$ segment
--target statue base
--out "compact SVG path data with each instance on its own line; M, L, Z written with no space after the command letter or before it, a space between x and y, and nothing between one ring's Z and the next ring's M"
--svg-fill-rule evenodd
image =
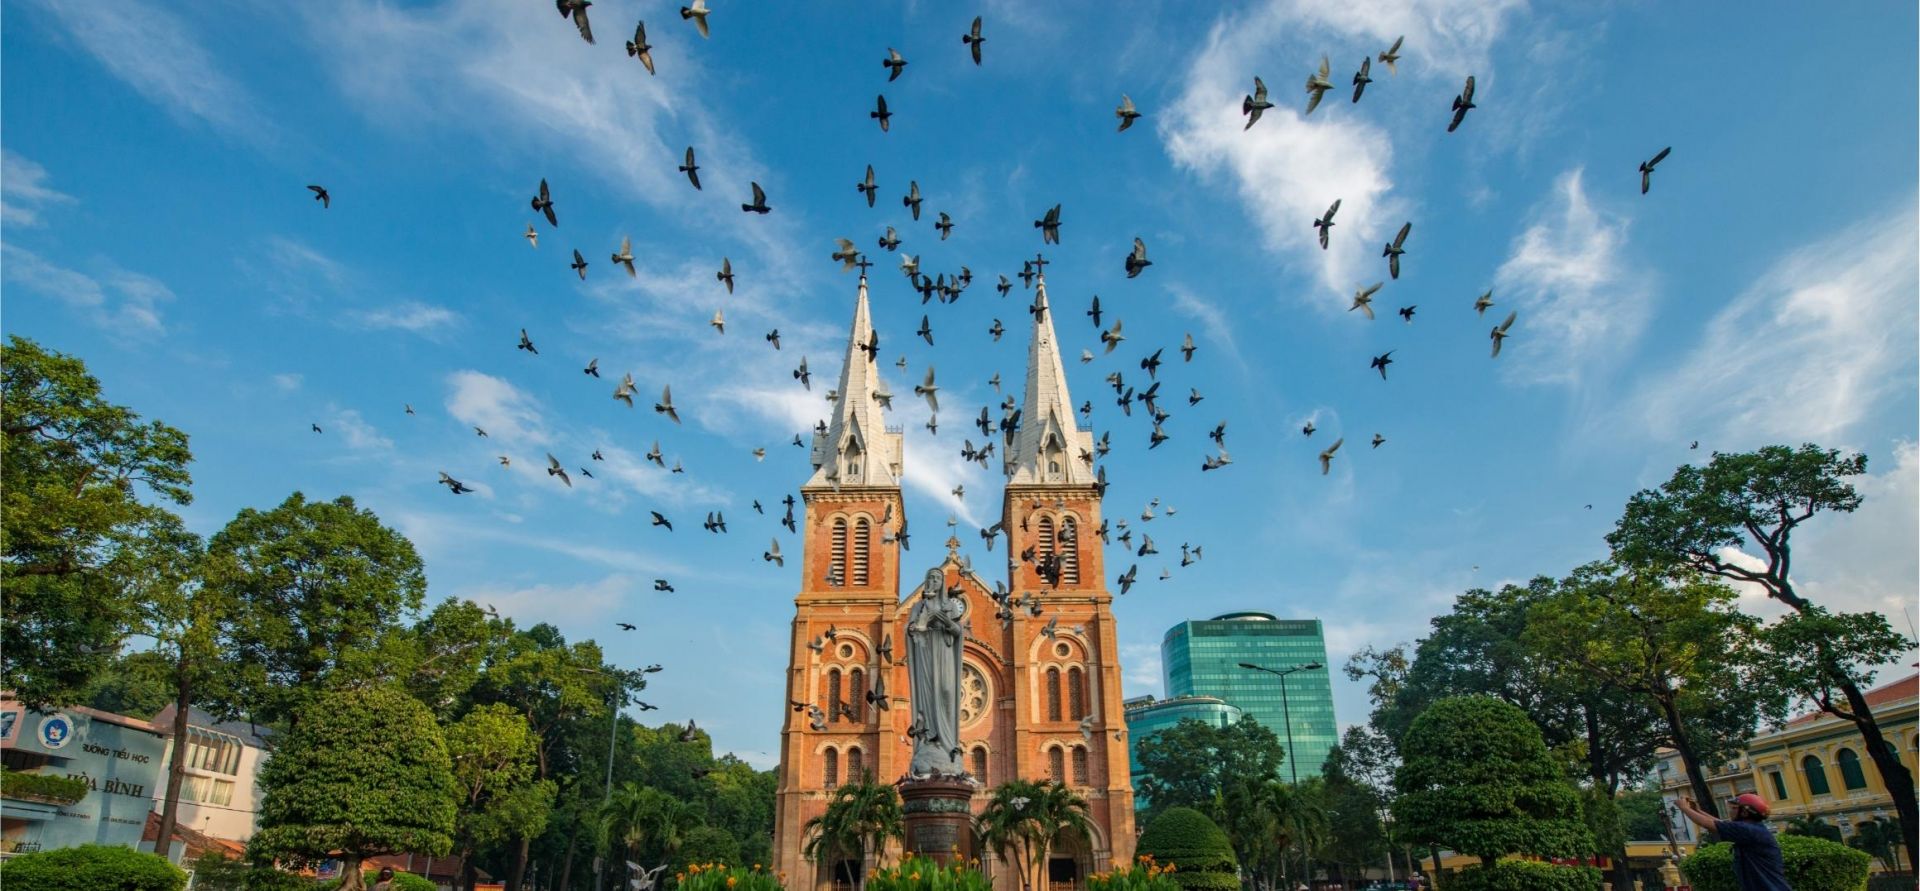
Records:
M898 783L903 805L906 854L926 857L944 864L957 861L964 865L973 862L977 857L972 821L971 799L979 788L977 782L965 777L908 778Z

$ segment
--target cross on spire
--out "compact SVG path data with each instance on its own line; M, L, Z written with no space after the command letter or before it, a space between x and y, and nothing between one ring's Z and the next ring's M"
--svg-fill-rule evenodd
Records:
M1050 262L1045 259L1043 254L1036 252L1036 256L1032 262L1037 276L1044 278L1044 266Z
M853 265L860 269L860 277L865 279L867 269L874 265L871 261L869 261L864 253L857 254L857 260Z

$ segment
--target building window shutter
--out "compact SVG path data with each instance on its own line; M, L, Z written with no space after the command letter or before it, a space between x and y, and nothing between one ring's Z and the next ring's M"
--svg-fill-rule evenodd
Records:
M859 666L850 670L849 679L849 704L853 714L852 718L856 723L865 721L864 713L866 685L864 671Z
M1844 788L1848 790L1865 789L1867 785L1865 777L1857 754L1849 748L1841 748L1836 754L1836 761L1840 771Z
M1064 784L1066 780L1064 760L1064 754L1061 748L1057 746L1048 750L1049 777L1055 782Z
M1057 668L1048 668L1045 676L1046 720L1055 722L1062 721L1061 681L1060 673Z
M858 519L854 527L851 561L852 565L852 585L868 585L869 577L868 567L869 563L871 523L863 517Z
M1813 755L1809 755L1802 759L1802 767L1810 795L1823 795L1830 794L1831 790L1822 763L1818 757Z
M1043 557L1055 554L1055 527L1052 518L1048 516L1042 516L1037 520L1036 552L1036 556Z
M839 784L839 759L837 750L830 747L825 750L823 765L823 788L830 790L835 789Z
M1077 746L1073 749L1072 764L1072 781L1075 786L1085 787L1089 785L1088 775L1089 771L1089 752L1084 746Z
M863 751L857 746L849 749L847 755L847 781L853 783L864 782L864 764Z
M1064 516L1061 521L1060 533L1061 577L1063 584L1078 584L1080 580L1078 556L1079 546L1079 538L1077 526L1073 518Z
M1775 800L1785 801L1788 797L1788 794L1782 772L1778 770L1770 770L1769 775L1773 789Z
M987 753L984 746L975 746L971 752L972 771L976 780L984 785L988 784L987 771Z
M1069 719L1077 721L1087 716L1088 712L1086 702L1084 675L1080 668L1074 667L1069 669L1067 676L1068 683Z
M842 676L838 667L828 670L827 677L826 702L825 706L830 722L836 723L842 720L839 705L841 701L842 683Z

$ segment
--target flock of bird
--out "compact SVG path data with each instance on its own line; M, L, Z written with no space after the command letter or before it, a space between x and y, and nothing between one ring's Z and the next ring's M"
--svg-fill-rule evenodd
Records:
M1158 378L1165 347L1156 348L1139 360L1138 369L1149 377L1145 387L1130 384L1120 369L1105 375L1123 417L1135 419L1134 404L1142 406L1139 422L1147 426L1146 449L1156 449L1171 438L1163 426L1171 415ZM1021 410L1012 394L1003 395L997 424L989 404L973 421L984 441L980 447L965 437L960 457L987 468L998 442L1004 456L1022 424ZM899 268L922 303L955 304L974 283L974 272L963 264L955 272L924 272L920 257L901 252ZM1141 513L1138 546L1128 518L1104 522L1094 531L1109 546L1116 540L1138 559L1160 554L1144 524L1177 511L1154 497ZM1376 60L1396 74L1404 37L1373 58L1364 58L1352 79L1352 102L1358 103L1373 80L1371 64ZM1027 311L1037 318L1052 310L1043 298L1045 256L1023 261L1017 279L1036 296ZM1085 312L1108 356L1128 337L1117 315L1109 327L1098 295ZM1001 619L1009 620L1020 611L1038 617L1044 609L1031 592L1015 593L996 583L995 597ZM844 271L858 269L863 282L874 264L852 240L840 237L829 257ZM931 410L925 428L938 437L941 406L935 369L929 364L914 392ZM1241 111L1250 130L1274 104L1265 82L1255 75L1253 92L1242 99ZM1200 463L1202 473L1226 468L1233 462L1225 441L1227 424L1223 419L1207 433L1214 446ZM572 23L585 43L595 42L587 13L593 0L555 0L560 15ZM1307 77L1305 114L1312 114L1333 86L1327 58ZM1383 248L1389 279L1399 279L1413 225L1409 220ZM1031 222L1043 246L1061 244L1062 204L1056 203ZM637 23L625 51L651 75L657 68L644 21ZM543 177L528 205L553 230L560 226L555 196ZM1474 108L1475 79L1469 75L1451 105L1447 132L1455 132ZM1152 266L1145 241L1137 236L1120 260L1127 279L1137 278ZM582 478L594 478L587 465L565 463L548 452L545 473L570 489L574 484L572 466ZM1321 249L1328 249L1341 203L1337 197L1322 215L1310 221ZM986 36L978 16L960 37L975 65L982 65ZM1356 288L1350 309L1374 320L1373 301L1385 286L1384 281ZM703 38L711 38L710 11L701 0L679 10ZM1515 310L1489 329L1492 357L1497 359L1518 318ZM688 145L677 169L694 189L702 190L696 147ZM917 180L910 180L900 204L915 223L921 219L924 197ZM751 182L749 200L740 203L742 213L765 215L773 210L760 183ZM1146 114L1125 93L1114 113L1121 133ZM676 425L682 422L669 385L663 385L652 411ZM631 239L624 236L609 261L632 277L637 275ZM876 208L879 189L872 164L854 187L868 208ZM881 60L889 84L901 78L910 61L891 46ZM633 409L639 386L630 374L623 374L611 398ZM1091 452L1079 456L1090 466L1110 453L1113 430L1102 431ZM714 279L732 295L736 275L730 257L722 257ZM1669 155L1669 147L1640 165L1642 194L1649 191L1654 168ZM895 225L887 225L876 246L885 252L898 252L903 242ZM1051 565L1028 549L1016 557L1037 565L1043 577L1057 582L1057 562ZM931 348L937 340L931 314L923 314L913 334ZM893 115L883 93L869 115L885 133ZM1317 454L1322 475L1329 473L1344 440L1338 439ZM786 494L780 524L790 534L797 532L794 495ZM709 511L701 527L710 534L728 534L724 512ZM473 492L474 488L442 470L438 482L456 496ZM804 355L791 374L800 387L811 392L812 372ZM880 525L905 549L909 543L904 516L895 528L890 517ZM1123 595L1138 581L1139 565L1136 561L1114 580ZM584 281L591 265L579 249L571 249L570 271ZM867 362L878 362L881 335L876 328L868 342L858 345ZM1394 350L1372 357L1369 368L1386 381ZM1199 347L1189 332L1177 346L1183 364L1191 363ZM933 227L945 242L956 223L948 212L938 212ZM1182 542L1180 567L1201 560L1202 545ZM761 555L764 562L785 566L778 536ZM527 329L521 328L516 348L534 357L540 353ZM656 439L644 459L667 470L660 442ZM989 551L1004 528L997 523L979 531ZM528 223L523 238L538 251L541 231L536 223ZM1490 289L1471 304L1481 317L1494 303ZM331 194L321 185L310 185L314 200L329 209ZM673 531L671 519L651 510L650 527ZM1003 299L1015 285L1002 273L993 288ZM709 324L722 336L727 329L723 310L716 310ZM598 358L591 358L582 369L583 376L601 379ZM1084 423L1091 423L1094 406L1089 398L1076 408ZM884 387L873 396L884 411L892 408L892 396ZM1007 328L997 317L986 331L997 343ZM775 350L781 349L780 331L773 329L762 338ZM1190 385L1185 405L1196 406L1206 398ZM1417 306L1400 307L1397 314L1411 326ZM654 579L654 591L674 592L668 579ZM1104 465L1097 469L1097 485L1104 494L1107 483ZM1078 356L1082 364L1097 361L1091 349ZM1376 450L1388 440L1375 432L1370 443ZM998 372L987 382L998 392L1002 391ZM1310 420L1300 430L1308 438L1316 432ZM904 353L894 363L904 372L909 366ZM750 505L757 515L767 514L760 500ZM754 460L765 460L765 447L752 450ZM804 449L803 437L796 432L790 444ZM829 390L824 396L830 404L843 395ZM965 488L957 485L951 494L964 500ZM596 449L587 464L605 460ZM1171 578L1171 567L1162 567L1160 579ZM669 472L686 472L677 459ZM819 707L794 702L796 710ZM486 430L475 426L475 435L486 438ZM827 717L816 713L810 719L824 723ZM501 454L500 464L510 466L510 457ZM885 708L883 691L875 707Z

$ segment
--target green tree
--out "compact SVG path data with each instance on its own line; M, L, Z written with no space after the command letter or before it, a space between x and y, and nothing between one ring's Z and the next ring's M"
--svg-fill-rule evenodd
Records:
M841 784L834 792L822 814L809 820L804 827L803 854L813 862L825 861L836 866L850 860L860 865L859 873L849 876L857 891L864 889L869 870L869 858L877 867L890 839L904 839L904 816L901 802L894 785L877 782L868 774L850 783Z
M1399 796L1392 807L1398 828L1413 842L1440 846L1481 859L1487 866L1503 855L1518 853L1544 857L1575 857L1592 853L1592 839L1582 817L1579 796L1546 748L1539 730L1518 707L1487 696L1451 697L1432 704L1410 726L1401 747L1402 763L1395 778Z
M297 491L272 510L244 509L209 541L205 581L232 602L231 617L223 625L222 646L229 664L226 674L232 687L222 710L268 724L296 722L307 701L327 684L346 679L372 679L386 672L379 642L421 605L426 582L422 564L411 542L345 496L330 502L310 501Z
M361 891L361 862L370 855L406 852L444 856L452 846L459 796L444 738L427 707L390 685L343 688L315 698L287 733L261 771L260 828L250 843L250 852L263 856L319 858L337 855L343 860L344 891Z
M1037 875L1047 862L1054 842L1063 832L1088 839L1092 836L1092 821L1086 801L1059 782L1014 780L992 788L985 806L975 819L975 830L985 845L1019 868L1022 889L1031 891Z
M1890 821L1878 819L1868 819L1858 825L1853 836L1845 840L1847 845L1867 853L1881 862L1888 872L1898 872L1902 867L1899 851L1901 842L1897 824Z
M1663 733L1645 743L1669 745L1679 754L1697 802L1714 814L1713 796L1706 782L1706 765L1719 763L1750 736L1759 706L1741 660L1744 641L1754 633L1756 622L1735 608L1736 594L1724 585L1695 576L1661 579L1596 562L1579 568L1554 593L1529 606L1525 640L1535 652L1593 684L1647 699L1660 715Z
M1807 444L1797 449L1775 444L1749 453L1715 453L1703 469L1684 464L1658 490L1644 490L1634 495L1607 541L1622 564L1669 572L1694 572L1754 584L1810 621L1791 624L1790 635L1806 646L1799 669L1784 671L1775 687L1807 697L1816 707L1854 724L1894 803L1906 846L1920 848L1920 809L1912 774L1883 733L1862 689L1871 684L1876 647L1865 645L1894 635L1882 616L1875 629L1870 615L1843 622L1801 596L1791 575L1793 531L1822 513L1855 511L1862 499L1848 479L1866 472L1867 458ZM1829 636L1845 627L1866 631L1865 638Z
M1657 789L1635 789L1619 795L1617 805L1621 816L1622 830L1628 839L1634 841L1667 840L1670 830L1663 816L1664 802Z
M602 820L609 853L644 862L670 860L676 855L689 832L702 823L701 815L691 804L661 790L630 782L617 789L602 810Z
M453 848L467 866L463 884L472 888L476 853L511 839L538 834L544 829L553 802L554 784L534 778L535 739L522 716L508 705L492 704L474 709L446 730L445 737L459 798Z
M1136 741L1136 756L1146 776L1135 778L1136 791L1148 804L1143 817L1149 820L1168 807L1184 806L1210 811L1227 789L1235 784L1261 785L1277 776L1286 753L1277 736L1250 716L1222 728L1190 718Z
M1138 840L1137 850L1140 855L1152 857L1159 865L1173 867L1172 879L1187 891L1236 891L1242 886L1236 875L1238 868L1234 849L1226 833L1203 813L1193 808L1175 807L1167 809L1148 823Z
M150 530L148 552L154 555L130 588L140 606L137 630L154 641L152 653L165 662L165 680L173 708L169 733L176 742L187 739L192 709L221 687L226 669L218 643L219 627L231 612L231 604L222 591L203 585L204 552L201 540L175 523L156 523ZM156 838L163 840L158 849L165 853L174 835L189 749L185 744L171 746Z
M1330 839L1330 819L1325 806L1323 782L1320 778L1313 778L1296 785L1275 780L1266 785L1259 799L1260 806L1268 815L1274 836L1273 848L1287 864L1287 873L1311 884L1313 874L1312 863ZM1301 868L1296 872L1292 867L1297 863Z
M62 705L79 700L96 675L111 663L134 624L136 603L127 584L150 559L144 547L150 527L178 522L162 505L185 505L191 501L187 434L157 421L144 422L131 409L106 402L99 382L78 358L46 350L31 340L12 336L0 352L0 520L0 590L4 590L4 622L0 622L0 683L31 706Z
M1347 753L1345 742L1367 734L1367 727L1353 726L1343 736L1343 743L1332 748L1323 766L1320 793L1327 821L1328 839L1323 849L1324 858L1338 865L1341 880L1345 883L1348 870L1360 871L1380 862L1390 852L1381 814L1389 801L1370 783L1358 776L1364 769L1356 758Z
M92 709L151 719L175 698L171 678L172 666L164 655L147 649L122 654L106 665L78 700Z

